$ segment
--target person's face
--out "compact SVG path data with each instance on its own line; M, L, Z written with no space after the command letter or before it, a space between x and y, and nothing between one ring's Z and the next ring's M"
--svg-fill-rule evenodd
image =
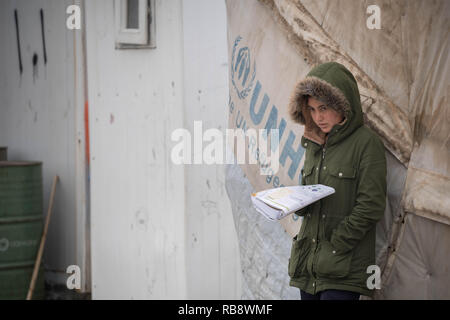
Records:
M332 108L328 107L318 100L312 97L308 97L308 108L310 111L311 116L316 125L320 128L322 132L326 133L330 132L334 125L339 123L343 120L343 116Z

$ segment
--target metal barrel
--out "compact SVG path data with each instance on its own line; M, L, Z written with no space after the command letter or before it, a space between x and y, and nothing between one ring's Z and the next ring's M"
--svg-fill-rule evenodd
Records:
M24 162L0 161L0 299L25 299L30 283L33 269L43 230L43 195L42 162ZM41 264L33 295L33 299L41 299L45 298L44 283L44 271Z
M0 161L6 161L7 159L7 147L0 147Z

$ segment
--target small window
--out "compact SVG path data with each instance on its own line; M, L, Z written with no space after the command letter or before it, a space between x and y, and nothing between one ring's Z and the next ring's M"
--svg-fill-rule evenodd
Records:
M126 29L139 29L139 1L137 0L126 0L126 14L127 12L126 21Z
M155 19L154 14L155 10L154 0L114 0L115 11L116 37L116 49L133 48L156 48L155 37Z

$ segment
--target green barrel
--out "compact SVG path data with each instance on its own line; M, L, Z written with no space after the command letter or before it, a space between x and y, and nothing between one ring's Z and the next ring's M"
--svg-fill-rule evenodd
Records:
M6 161L7 159L7 148L5 147L0 147L0 161Z
M16 162L0 161L0 299L25 299L28 291L43 229L43 199L42 162ZM44 299L45 295L44 286L44 271L41 264L32 299Z

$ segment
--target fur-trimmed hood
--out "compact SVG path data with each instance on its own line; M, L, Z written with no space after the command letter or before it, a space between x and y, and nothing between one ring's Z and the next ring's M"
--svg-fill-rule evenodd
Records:
M336 143L346 137L363 124L363 118L358 87L355 79L349 70L339 63L333 62L329 62L314 67L308 74L305 79L297 83L291 97L289 105L289 113L293 121L305 125L304 137L322 145L325 141L325 135L313 121L307 110L307 101L309 96L311 96L339 112L344 114L345 120L341 123L331 130L339 130L339 134L333 132L333 139L327 143Z

